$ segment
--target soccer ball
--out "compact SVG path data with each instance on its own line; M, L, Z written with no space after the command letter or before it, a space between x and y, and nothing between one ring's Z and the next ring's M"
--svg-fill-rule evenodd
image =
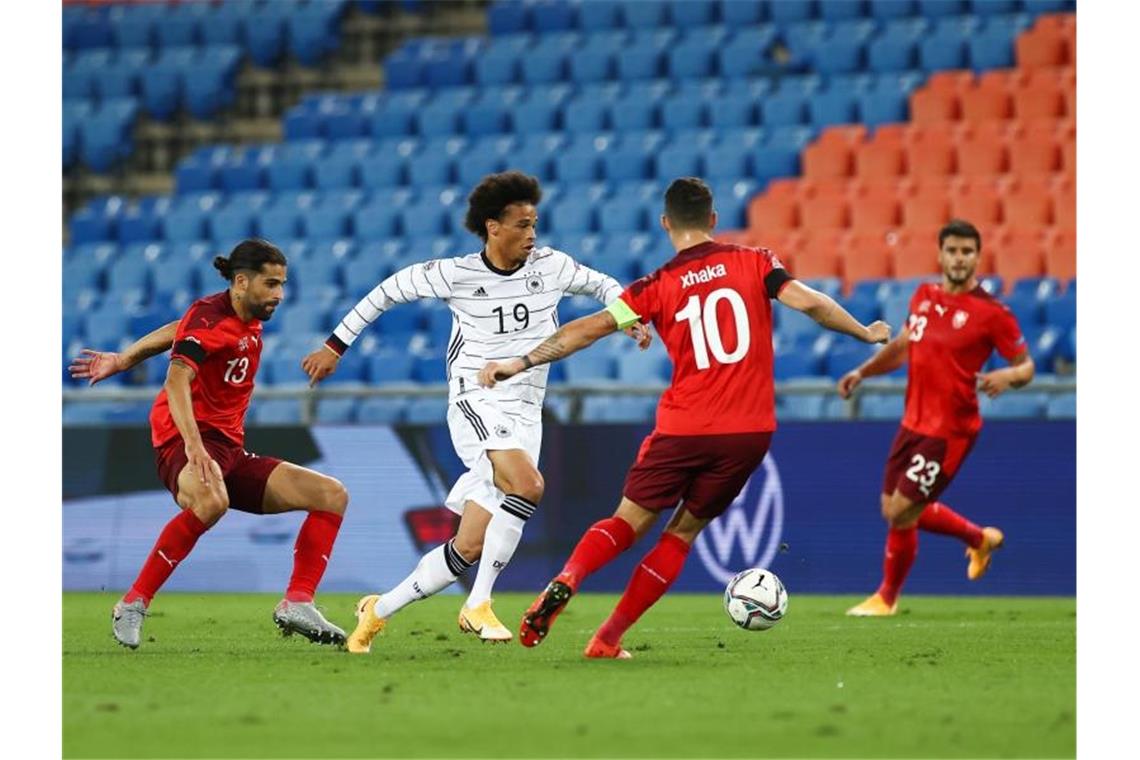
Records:
M750 568L739 573L730 580L724 594L724 607L726 612L736 625L747 630L767 630L780 621L786 612L788 604L788 597L785 587L775 574L765 568Z

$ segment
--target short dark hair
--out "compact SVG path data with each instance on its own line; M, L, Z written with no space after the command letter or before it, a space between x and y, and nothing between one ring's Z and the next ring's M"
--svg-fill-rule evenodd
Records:
M982 248L982 242L980 233L974 225L967 221L960 219L952 219L944 226L939 230L939 248L941 248L947 238L952 236L966 238L972 238L976 242L979 253Z
M486 222L490 219L500 219L508 205L519 203L528 203L537 206L541 199L542 193L538 179L518 171L508 171L485 176L468 196L468 207L464 222L465 228L485 240L487 239Z
M711 190L705 182L696 177L683 177L673 181L666 191L664 207L665 215L675 227L686 229L708 229L710 216L713 208L713 198Z
M237 272L243 270L261 273L262 267L266 264L278 264L283 266L287 264L286 257L277 247L262 239L246 239L236 245L231 252L228 257L218 256L213 260L213 265L226 280L232 282Z

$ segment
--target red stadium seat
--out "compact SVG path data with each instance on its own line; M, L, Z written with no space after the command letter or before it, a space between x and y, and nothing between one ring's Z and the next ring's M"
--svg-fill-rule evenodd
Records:
M800 180L797 178L781 178L770 181L764 195L770 197L796 197L799 191Z
M977 78L976 87L981 89L1004 92L1009 92L1020 86L1020 82L1025 78L1025 72L1015 69L996 69L981 73Z
M905 200L903 204L903 224L909 227L917 225L941 225L950 219L950 207L947 198L942 195L917 195Z
M864 142L867 137L867 126L861 125L849 125L831 126L822 131L816 143L831 146L842 145L852 147Z
M1049 195L1033 192L1017 192L1007 195L1003 200L1003 218L1006 224L1019 228L1047 226L1052 223L1052 200Z
M844 228L848 223L848 210L845 198L827 195L811 198L800 201L799 210L801 227L807 230L822 230Z
M995 193L977 192L956 193L951 202L952 217L966 220L980 227L996 225L1002 221L1002 203Z
M1015 111L1017 118L1023 121L1035 119L1057 119L1066 115L1066 107L1062 92L1056 88L1037 87L1030 89L1020 90L1014 94Z
M799 182L796 197L800 200L804 200L819 197L826 197L839 198L846 197L852 180L845 178L833 178L804 179Z
M961 125L956 122L948 121L939 121L924 123L912 123L904 126L904 145L924 143L935 141L953 143Z
M1076 267L1076 234L1074 228L1065 230L1056 230L1054 234L1047 236L1045 243L1045 268L1047 274L1064 282L1077 276Z
M893 195L889 196L877 195L873 196L869 195L852 201L850 205L850 223L852 228L856 230L883 230L898 226L900 219L899 205Z
M892 142L881 142L877 140L859 147L855 155L856 176L865 179L874 179L899 176L906 172L905 154L900 144Z
M1007 91L990 88L975 87L967 90L960 95L961 116L963 120L973 122L1009 118L1012 112L1012 105L1010 96Z
M856 245L854 240L849 238L845 242L841 257L842 261L843 277L848 285L864 280L886 278L891 276L890 254L885 246L866 246Z
M853 160L851 148L845 144L836 145L818 142L807 147L802 153L803 171L803 176L810 179L845 177L851 176L853 167Z
M799 223L797 202L794 196L778 195L774 196L770 193L766 193L757 197L750 202L748 209L748 225L750 229L761 232L791 229L797 227Z
M907 158L908 174L913 177L932 176L947 176L955 173L955 151L952 143L939 140L931 140L908 145L906 150Z
M1035 28L1019 36L1016 42L1016 58L1019 68L1055 67L1069 65L1070 61L1064 36L1050 30L1041 28Z
M903 246L899 246L893 249L891 253L894 277L901 279L915 278L938 273L937 246L924 243L913 242Z
M875 131L872 142L876 144L883 145L889 144L901 146L905 141L908 128L908 124L898 123L881 125Z
M1044 273L1044 262L1040 242L1031 242L1015 238L1003 244L994 251L994 272L1002 277L1008 287L1016 280L1029 277L1041 277Z
M836 277L840 275L840 261L838 251L838 233L827 237L814 233L804 236L794 257L796 267L793 273L797 278L806 279L828 277Z
M934 122L953 121L958 119L960 113L957 93L953 91L941 91L928 88L924 88L916 91L910 99L911 122L916 124Z
M1009 147L1010 165L1011 172L1018 175L1051 173L1061 168L1061 160L1059 148L1052 140L1027 140L1012 142Z
M1053 222L1058 229L1076 230L1076 194L1074 189L1069 189L1053 193Z
M943 93L960 93L973 86L975 80L972 72L960 70L947 70L933 73L927 81L923 89L931 90Z
M983 138L959 142L956 148L956 164L958 173L969 176L1001 174L1007 170L1007 158L1006 147L1002 142Z

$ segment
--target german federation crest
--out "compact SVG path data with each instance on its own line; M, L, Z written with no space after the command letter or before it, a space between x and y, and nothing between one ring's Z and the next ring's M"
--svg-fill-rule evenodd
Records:
M733 578L742 567L771 567L781 541L784 512L782 484L774 457L770 452L725 513L714 520L699 534L694 544L701 561L708 573L723 585Z
M536 273L532 273L526 277L526 287L528 291L533 294L537 294L543 292L544 288L544 283L540 274Z

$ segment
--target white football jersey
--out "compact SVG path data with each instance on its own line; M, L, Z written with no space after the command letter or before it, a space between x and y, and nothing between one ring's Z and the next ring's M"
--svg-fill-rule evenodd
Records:
M545 246L534 249L524 265L511 273L495 268L482 251L459 257L429 260L404 268L381 282L343 318L333 333L347 345L351 345L368 325L393 306L424 298L445 300L452 313L452 328L445 358L451 403L463 394L480 388L474 378L487 361L508 359L526 354L558 330L557 304L566 295L588 295L607 306L619 296L623 288L615 279L584 266L565 253ZM492 390L504 413L531 422L539 422L549 371L548 363L529 369L498 385Z

